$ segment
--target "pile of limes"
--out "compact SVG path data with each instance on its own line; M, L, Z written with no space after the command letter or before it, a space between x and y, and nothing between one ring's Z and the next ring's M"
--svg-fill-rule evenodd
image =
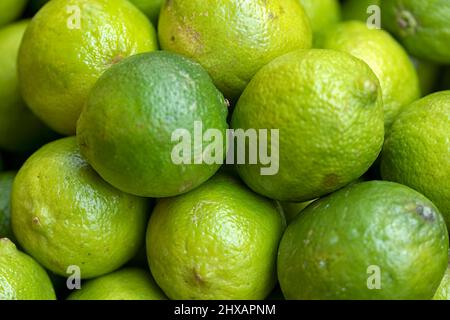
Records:
M450 299L449 239L450 213L450 0L165 0L2 0L0 4L0 299L44 299L105 300L128 299L269 299L282 296L287 299Z

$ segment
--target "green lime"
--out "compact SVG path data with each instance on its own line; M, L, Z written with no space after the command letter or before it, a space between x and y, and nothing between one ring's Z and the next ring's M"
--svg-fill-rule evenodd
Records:
M19 18L24 10L27 3L27 0L1 0L0 3L0 27L4 27L3 26L8 24Z
M426 198L412 189L396 183L380 181L372 181L354 184L316 202L303 211L301 215L289 225L281 241L278 257L278 276L283 293L287 299L419 299L431 299L439 285L448 265L448 235L444 220L435 206Z
M27 108L20 94L19 83L17 77L17 59L19 48L23 35L28 24L28 21L21 21L0 29L0 71L0 111L0 148L12 151L25 151L36 148L47 141L53 136L49 129L45 127L43 123Z
M429 95L413 103L402 112L393 125L392 130L385 143L382 155L381 171L384 180L395 181L406 185L422 193L434 202L446 219L448 227L450 228L450 174L450 91L444 91Z
M338 0L299 0L303 7L307 15L310 20L313 33L316 34L329 28L336 23L337 23L341 20L340 4Z
M207 73L200 65L176 54L160 51L133 56L111 68L101 77L92 90L78 124L77 135L82 154L100 175L107 181L122 191L141 196L156 197L174 196L191 190L213 176L223 162L225 154L225 144L217 140L211 142L204 139L203 133L211 129L217 130L221 140L226 137L227 121L227 109L224 97L216 88Z
M68 266L75 266L79 268L82 278L90 278L105 274L115 270L132 258L138 250L145 232L145 225L148 217L147 210L147 200L120 192L102 180L80 155L75 138L71 137L53 142L43 147L31 156L19 171L14 182L12 194L12 225L15 236L23 248L46 268L61 276L68 276Z
M233 129L267 129L272 131L271 135L278 129L279 142L268 142L268 152L278 163L278 171L264 173L262 169L267 169L260 160L258 164L241 164L237 166L238 174L254 191L274 199L293 202L300 202L314 199L338 189L362 176L376 159L381 149L384 135L383 107L379 81L371 69L362 61L346 53L332 50L312 49L293 52L276 59L261 69L252 80L239 100L233 115L232 124Z
M342 6L342 15L344 20L357 20L367 22L370 17L374 14L373 6L380 6L381 0L345 0Z
M448 26L450 19L450 2L447 0L431 0L427 1L419 0L381 0L382 18L383 26L399 38L403 44L411 54L419 58L438 63L450 64L450 34Z
M411 56L411 59L416 69L419 79L419 83L421 91L421 96L425 96L433 92L435 89L437 87L440 73L440 66L434 63L420 59L415 58Z
M56 296L50 279L45 270L34 260L29 256L19 251L13 243L8 238L0 238L0 300L55 300Z
M450 300L450 263L444 276L441 281L440 285L437 290L433 298L433 300Z
M158 21L160 10L164 2L164 0L129 0L144 13L146 14L148 18L152 21L152 23L156 25Z
M280 203L282 207L287 223L290 223L310 204L315 201L313 200L309 201L303 202L282 202Z
M420 97L420 93L419 80L415 68L406 52L386 31L375 29L369 29L365 23L358 21L351 21L339 24L322 35L319 41L318 45L323 48L343 51L351 54L367 63L378 77L383 95L385 122L386 129L389 128L396 117L404 107Z
M10 239L14 241L14 238L11 226L11 191L16 172L2 172L0 175L0 238L5 237Z
M148 271L135 268L126 268L88 281L87 283L83 284L81 289L73 292L68 298L68 300L162 300L167 299L164 294L156 284Z
M242 92L255 73L263 66L282 54L298 49L311 47L312 41L312 33L308 19L298 0L267 0L263 1L219 0L172 0L166 2L161 11L158 29L160 42L163 49L176 52L191 58L201 64L209 73L217 86L224 94L228 98L236 100Z
M128 56L157 49L157 41L155 31L148 19L133 5L125 0L52 0L34 16L25 34L19 53L19 77L22 94L29 107L49 126L60 133L70 135L75 133L76 123L89 92L101 74L111 66Z
M147 232L147 251L150 268L156 281L170 299L264 299L274 287L276 282L276 255L279 241L284 228L283 217L274 202L254 194L238 181L228 176L219 174L198 188L186 194L172 198L160 199L150 219Z

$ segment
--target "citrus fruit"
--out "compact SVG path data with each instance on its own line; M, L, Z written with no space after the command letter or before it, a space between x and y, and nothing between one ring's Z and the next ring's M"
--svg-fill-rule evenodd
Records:
M263 164L238 164L237 170L242 179L255 191L270 198L284 201L297 202L311 200L338 189L358 178L368 169L378 156L383 142L383 108L379 81L371 69L362 61L346 53L332 50L311 49L292 52L276 59L261 69L252 80L237 103L232 120L232 129L257 129L279 130L279 143L268 143L268 154L274 155L279 162L279 169L276 174L262 175Z
M376 29L369 29L365 23L358 21L342 22L329 30L321 36L318 45L323 48L343 51L351 54L367 63L378 77L383 95L385 122L386 127L388 129L402 108L420 97L420 90L418 77L413 65L404 49L385 31Z
M237 180L228 176L219 174L198 188L186 194L172 198L160 199L150 219L147 232L147 252L150 268L156 281L170 299L264 299L274 287L276 282L276 271L275 266L278 243L284 227L283 217L274 203L251 192Z
M20 17L27 3L27 0L2 0L0 3L0 27L6 25Z
M369 18L373 13L371 6L380 6L380 0L344 0L342 7L342 16L344 20L357 20L367 22Z
M76 123L89 91L102 73L111 66L127 56L157 49L157 43L155 31L148 19L133 5L125 0L52 0L34 16L25 33L19 54L18 60L20 85L23 96L29 107L49 126L60 133L70 135L75 133Z
M43 147L31 156L19 171L14 181L12 193L12 225L14 233L21 246L32 256L45 267L58 275L67 276L66 272L69 266L78 266L82 278L92 278L115 270L134 256L144 235L147 218L147 200L118 191L100 178L80 155L75 138L71 137L55 141Z
M10 202L12 185L16 174L15 172L2 172L0 175L0 238L4 237L9 239L14 240L13 233L11 227L11 217Z
M310 20L313 33L318 33L329 28L334 24L340 21L341 18L340 5L338 0L299 0L303 7L307 15Z
M383 149L381 167L382 179L402 183L420 192L429 198L439 209L446 219L447 223L450 229L450 187L448 183L450 179L450 90L434 93L419 100L410 105L399 115L392 128L392 132L388 135Z
M433 298L433 300L450 300L450 264L445 274Z
M203 140L203 133L211 129L217 129L221 137L225 137L227 111L226 102L223 96L216 88L207 73L200 65L176 54L161 51L133 56L109 69L97 82L88 98L87 104L79 120L77 134L81 151L88 161L103 178L114 186L123 191L140 196L155 197L173 196L193 189L211 177L221 167L225 154L225 148L218 139L213 142ZM208 150L217 150L218 159L207 159ZM181 143L188 149L177 151Z
M209 73L217 86L224 94L228 98L236 100L254 74L263 66L276 57L296 49L312 47L312 33L308 19L298 0L266 0L262 1L220 0L170 0L163 5L160 16L158 30L160 43L163 49L176 52L191 58L201 64Z
M19 83L17 77L17 57L21 40L29 21L21 21L0 29L0 70L2 70L0 74L0 148L12 151L25 151L37 147L47 141L52 135L50 131L26 106L20 94Z
M144 13L145 13L150 20L155 24L157 23L161 7L164 1L165 0L129 0Z
M413 57L410 57L414 65L418 75L421 94L422 97L428 95L434 91L438 84L440 70L440 66L434 63Z
M8 238L0 238L0 300L55 300L56 298L52 284L45 270L34 260L29 256L19 251L13 243Z
M280 243L278 259L278 275L283 294L288 299L431 299L439 285L448 265L448 235L444 220L436 207L425 197L412 189L396 183L380 181L370 181L351 185L315 202L302 212L294 222L289 225Z
M382 18L383 27L387 29L400 39L403 44L411 54L420 58L438 63L450 64L450 47L448 44L450 41L450 32L448 26L450 19L450 2L446 0L432 0L428 1L416 0L381 0Z
M136 268L126 268L89 281L83 284L81 289L73 292L68 298L68 300L163 300L167 298L158 287L149 272Z
M302 202L282 202L280 203L282 207L287 223L289 223L293 221L307 206L311 204L314 200L310 201Z

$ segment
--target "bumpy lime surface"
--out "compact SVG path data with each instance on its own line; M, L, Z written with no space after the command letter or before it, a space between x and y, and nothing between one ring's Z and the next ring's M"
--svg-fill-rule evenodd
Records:
M11 191L13 183L16 173L14 172L2 172L0 175L0 238L5 237L14 240L13 233L11 227Z
M133 5L125 0L52 0L34 16L24 36L19 55L19 74L21 89L24 99L32 110L53 129L63 134L74 134L77 121L89 91L102 73L112 65L128 56L158 49L155 31L148 19Z
M367 22L374 13L373 6L380 6L380 0L345 0L342 6L342 15L344 20L357 20Z
M278 260L278 276L283 293L287 299L431 299L439 285L448 265L448 235L444 220L436 207L424 196L405 186L390 182L372 181L352 185L316 202L307 208L287 229L280 244Z
M384 179L398 182L418 190L434 202L446 219L447 223L450 229L450 136L450 90L432 94L415 102L408 107L399 116L392 127L392 131L386 140L382 155L381 172Z
M14 233L22 247L45 267L59 275L66 276L68 266L74 265L80 268L82 278L92 278L113 271L129 260L137 251L144 236L147 217L147 200L120 192L100 178L80 155L75 138L67 138L50 143L43 147L30 157L19 171L14 182L12 194L12 225Z
M157 23L161 7L163 5L164 1L165 0L130 0L134 5L138 7L141 11L147 15L154 25Z
M351 54L367 63L377 76L380 81L383 97L385 121L386 128L389 128L396 117L403 108L420 97L420 91L419 80L414 66L405 50L386 31L374 29L369 29L365 23L357 21L344 22L330 29L326 34L321 36L318 42L319 47L343 51Z
M19 251L13 243L8 238L0 238L0 300L55 300L56 298L52 284L45 270L34 260L29 256Z
M68 300L161 300L166 299L165 295L157 285L148 271L135 268L126 268L121 270L111 273L89 281L87 283L83 284L81 289L73 292L68 298Z
M448 44L450 41L450 31L448 26L450 19L450 2L446 0L430 0L426 1L420 0L381 0L382 18L383 26L393 33L397 37L398 37L410 53L420 58L439 63L450 64L450 47Z
M263 66L276 57L296 49L312 47L312 34L309 20L298 0L269 0L265 1L217 0L173 0L166 2L162 9L159 22L158 30L160 42L163 49L180 53L197 61L204 66L211 76L219 89L230 99L236 100L255 73Z
M27 4L27 0L2 0L0 3L0 27L1 27L19 18L25 8L26 4Z
M268 166L247 164L237 166L238 173L252 189L264 195L278 200L300 202L314 199L340 188L361 176L376 159L381 149L384 133L383 108L379 81L368 65L347 53L330 50L313 49L308 51L300 50L278 58L260 70L252 80L240 99L233 114L232 125L233 129L279 129L279 171L272 175L262 175L261 169ZM268 142L269 154L277 154L277 143Z
M226 137L227 121L227 109L224 97L216 88L208 75L200 65L176 54L165 52L154 52L131 57L113 67L102 76L93 89L78 124L78 140L82 153L105 180L123 191L141 196L160 197L177 195L193 189L211 177L219 168L225 155L225 143L220 144L220 140L195 142L209 129L217 129L223 139ZM203 158L208 152L208 145L215 145L223 155L218 157L218 164ZM194 131L196 121L203 129L199 136ZM184 142L188 146L182 151L181 147Z
M149 264L156 281L170 299L264 299L272 290L276 281L275 261L278 244L284 227L283 218L273 202L253 193L235 179L224 175L217 175L200 187L187 194L172 198L160 199L150 219L147 234L147 248Z
M341 18L340 5L338 0L299 0L305 10L307 15L310 20L313 33L318 33L325 30L329 28L334 24L338 22Z
M21 21L0 29L0 129L0 148L12 151L26 151L37 147L51 137L50 131L26 106L20 94L18 78L17 77L17 58L20 44L27 25L29 21Z

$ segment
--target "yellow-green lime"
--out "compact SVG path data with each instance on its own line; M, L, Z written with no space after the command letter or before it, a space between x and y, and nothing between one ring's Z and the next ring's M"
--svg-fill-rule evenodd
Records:
M342 22L321 36L318 42L318 46L325 48L343 51L351 54L367 63L374 72L380 81L381 88L383 95L385 125L387 130L402 109L402 108L414 101L420 97L420 89L418 76L413 64L405 50L386 31L375 29L369 29L365 23L358 21Z
M279 130L279 143L268 143L268 154L279 155L279 171L272 175L262 175L263 163L237 165L237 170L242 179L255 191L270 198L284 201L301 202L314 199L343 187L363 175L376 159L381 149L384 135L383 106L379 81L367 64L347 53L330 50L312 49L293 52L276 59L261 69L252 80L237 103L232 120L232 129L258 129Z
M172 198L160 199L150 219L147 232L147 251L150 268L156 281L170 299L265 299L274 287L276 282L276 271L275 266L278 244L284 228L284 221L281 213L277 208L274 202L259 196L249 190L239 181L231 177L219 174L198 188L186 194Z
M208 74L200 65L174 53L159 51L133 56L112 67L99 79L88 98L87 104L79 119L77 131L78 140L82 154L100 175L107 181L124 192L147 197L164 197L177 195L193 189L211 177L220 167L225 156L225 144L216 138L213 142L203 138L203 134L210 129L215 129L223 140L226 136L227 122L227 106L223 95L217 90Z
M0 238L8 238L14 241L14 238L11 226L11 191L16 172L9 171L7 172L1 172L0 175Z
M0 300L55 300L56 296L50 279L46 272L36 261L26 254L17 250L16 246L8 238L0 238Z
M52 142L41 148L29 158L19 171L14 181L12 195L12 225L15 236L23 248L46 268L59 275L66 276L68 266L76 266L80 268L81 278L92 278L114 271L135 255L142 241L148 216L147 200L121 192L102 180L81 156L75 138L71 137Z
M340 4L338 0L299 0L303 7L307 15L310 20L313 33L316 34L330 28L335 24L339 22L341 18Z
M441 282L433 298L433 300L450 300L450 262L449 265L445 274L441 281ZM449 258L450 256L450 251L449 253Z
M27 3L27 0L1 0L0 3L0 27L2 27L19 18L22 13L24 10Z
M417 57L430 61L443 64L450 64L450 31L448 26L450 19L450 2L447 0L381 0L382 18L383 26L397 37L411 54Z
M167 299L162 291L156 284L149 272L136 268L126 268L88 281L83 284L80 290L74 291L68 298L68 300L162 300Z
M176 52L186 56L200 63L209 73L217 86L227 98L236 100L255 73L263 66L282 54L298 49L312 47L312 34L309 20L298 0L267 0L263 1L221 0L172 0L165 2L161 11L158 29L160 43L163 49Z
M288 299L338 300L395 299L431 299L436 291L447 268L448 260L448 234L444 219L432 202L416 191L400 184L382 181L371 181L351 185L315 202L302 212L294 222L289 225L281 241L278 258L278 276L284 296Z
M128 56L157 49L157 42L155 30L144 14L126 0L52 0L40 10L33 18L24 36L19 55L19 77L22 94L29 107L49 126L60 133L70 135L75 133L76 123L89 92L101 74L111 66Z
M25 20L7 26L0 29L0 130L0 148L12 151L27 151L36 148L48 140L53 136L49 129L28 109L21 96L19 88L19 83L17 75L17 59L20 43L29 22Z
M450 170L450 91L442 91L427 96L415 102L406 108L399 116L392 127L392 132L388 135L383 149L381 167L381 172L384 180L396 181L415 189L427 196L439 209L444 216L450 229L450 226Z

